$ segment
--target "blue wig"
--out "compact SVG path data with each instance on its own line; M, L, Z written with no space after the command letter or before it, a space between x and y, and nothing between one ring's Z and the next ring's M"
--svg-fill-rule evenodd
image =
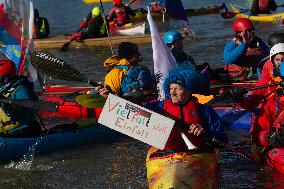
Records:
M169 75L165 80L164 85L165 94L166 98L170 98L170 84L174 83L182 86L189 91L193 93L205 94L205 93L209 91L210 87L210 80L207 75L208 74L201 73L197 73L188 66L186 65L182 65L171 69Z

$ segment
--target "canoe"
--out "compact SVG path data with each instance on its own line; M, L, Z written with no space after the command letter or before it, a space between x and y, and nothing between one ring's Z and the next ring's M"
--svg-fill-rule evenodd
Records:
M64 44L70 40L70 36L58 36L56 37L51 37L44 39L36 39L34 42L35 49L61 49L61 48ZM131 42L139 45L140 44L148 44L152 43L151 35L149 34L143 34L145 35L125 36L111 36L111 41L112 45L117 45L121 43L122 42ZM109 47L110 43L109 38L105 37L101 38L95 38L82 40L78 41L74 41L70 44L69 48L77 48L94 47L98 46L105 47ZM182 35L185 37L188 33L184 31L181 31ZM162 32L161 37L164 35Z
M145 29L146 23L144 22L142 23L141 23L134 25L131 24L131 25L123 27L119 27L111 28L111 30L110 31L112 36L116 36L119 35L117 36L125 35L129 36L134 35L144 35L145 33Z
M239 18L247 18L252 21L263 22L269 22L278 23L282 23L282 22L284 18L284 13L270 14L263 14L255 16L251 16L249 15L249 11L248 9L247 14L243 13L240 12L242 11L238 9L236 5L230 4L231 8L234 13L236 13L236 17Z
M158 153L156 148L153 147L148 151L146 160L147 176L148 184L150 189L171 189L169 188L187 189L191 188L192 189L207 189L218 188L216 181L219 179L216 179L216 175L214 175L219 157L219 150L201 151L173 153L168 154L164 152Z
M211 14L217 14L226 7L224 3L221 5L219 5L207 7L203 7L195 9L185 9L186 15L189 16L195 16ZM131 18L131 22L133 23L137 23L144 22L147 20L147 12L145 9L144 11L140 11L142 12L136 16ZM159 12L157 12L151 11L151 14L155 22L156 21L163 21L163 14ZM164 19L166 20L171 18L169 15L165 14L165 18Z

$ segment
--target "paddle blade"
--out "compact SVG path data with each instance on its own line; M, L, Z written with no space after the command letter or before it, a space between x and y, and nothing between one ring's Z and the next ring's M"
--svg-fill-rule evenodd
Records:
M79 104L84 106L88 108L100 108L104 106L106 99L104 98L99 94L82 94L84 95L80 95L76 97L76 100Z
M62 47L60 51L63 52L67 51L72 41L68 41L70 42L66 42Z
M100 3L100 0L84 0L82 1L86 4L89 4ZM113 0L101 0L103 4L104 3L109 2L113 2Z
M229 19L234 17L238 14L237 13L231 12L222 12L221 15L224 19Z
M35 69L41 73L54 78L56 79L70 81L84 82L88 83L88 78L83 74L75 68L66 63L65 61L57 58L49 54L41 52L37 52L33 51L30 56L31 60L31 64L33 65Z

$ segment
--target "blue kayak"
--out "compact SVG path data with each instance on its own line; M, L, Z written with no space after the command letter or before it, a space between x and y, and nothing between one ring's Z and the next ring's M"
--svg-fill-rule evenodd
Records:
M246 110L241 108L235 108L231 106L225 107L227 106L223 106L221 107L214 107L215 110L222 119L224 124L225 124L225 127L233 128L237 128L250 129L251 125L251 120L252 112Z
M121 134L113 130L101 125L97 124L96 125L80 128L75 129L69 128L52 130L41 136L27 137L0 137L0 162L6 162L10 160L18 159L22 157L31 153L35 155L45 153L56 150L64 149L88 143L96 142L97 143L108 141L113 141L119 137L117 136L122 136Z

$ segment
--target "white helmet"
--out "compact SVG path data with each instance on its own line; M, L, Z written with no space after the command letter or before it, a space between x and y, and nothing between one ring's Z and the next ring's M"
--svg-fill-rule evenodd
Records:
M274 45L270 50L270 59L272 62L272 58L275 54L276 55L280 53L284 53L284 43L278 43Z

